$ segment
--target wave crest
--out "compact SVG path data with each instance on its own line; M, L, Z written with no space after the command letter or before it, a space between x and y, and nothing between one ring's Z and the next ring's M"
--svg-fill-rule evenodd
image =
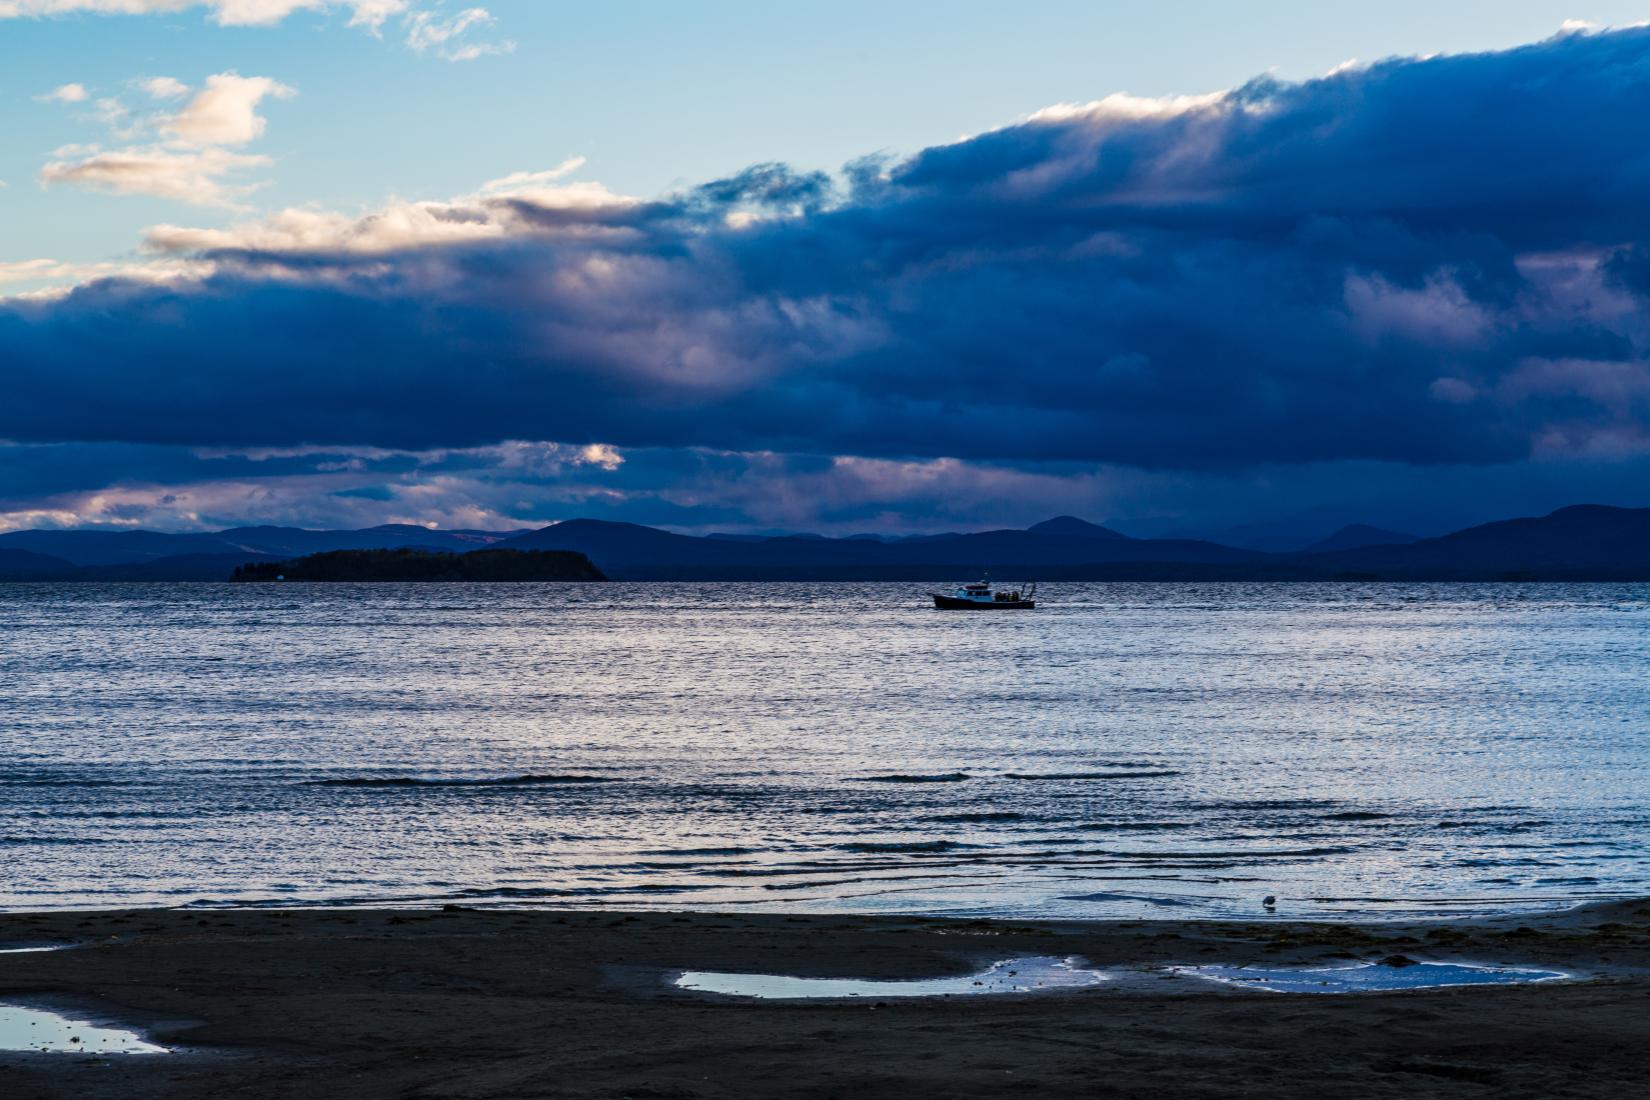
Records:
M601 784L621 781L618 777L577 774L523 774L512 776L481 778L378 777L352 777L312 781L309 785L327 787L371 788L464 787L507 787L541 785Z

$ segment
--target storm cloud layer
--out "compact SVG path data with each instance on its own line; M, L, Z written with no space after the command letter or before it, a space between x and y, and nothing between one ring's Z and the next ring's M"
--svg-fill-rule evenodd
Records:
M500 182L446 203L399 203L362 218L295 210L228 231L158 226L148 247L203 274L167 282L106 278L48 300L0 302L0 439L198 447L477 448L510 440L1004 464L1074 463L1202 473L1337 462L1474 465L1632 457L1650 445L1650 29L1563 36L1508 52L1383 61L1294 85L1262 79L1223 94L1172 100L1110 99L1042 111L1014 125L896 160L867 158L834 178L767 164L662 200L635 200L543 173Z

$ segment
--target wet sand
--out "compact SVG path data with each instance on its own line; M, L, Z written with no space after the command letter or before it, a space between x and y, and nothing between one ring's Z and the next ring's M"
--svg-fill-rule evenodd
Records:
M1650 1077L1650 900L1484 921L1362 925L1257 922L999 922L926 919L600 912L422 911L143 911L0 915L0 946L59 941L87 945L77 950L0 956L0 1002L59 1008L101 1022L141 1027L179 1054L105 1057L0 1052L0 1097L28 1098L385 1097L997 1096L1012 1093L1131 1097L1634 1096ZM1016 955L1074 955L1120 976L1102 987L1068 993L850 1002L761 1002L685 993L667 984L679 968L902 979L961 973ZM1238 989L1164 972L1175 964L1330 965L1395 956L1572 971L1586 981L1338 996L1293 995Z

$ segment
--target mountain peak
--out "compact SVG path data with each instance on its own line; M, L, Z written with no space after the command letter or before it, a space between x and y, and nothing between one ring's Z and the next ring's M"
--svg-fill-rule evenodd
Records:
M1034 525L1026 529L1030 533L1046 537L1065 538L1118 540L1127 539L1125 535L1102 526L1068 515L1063 515Z
M1420 541L1419 536L1385 529L1365 524L1349 524L1305 549L1305 553L1323 553L1374 546L1405 545Z

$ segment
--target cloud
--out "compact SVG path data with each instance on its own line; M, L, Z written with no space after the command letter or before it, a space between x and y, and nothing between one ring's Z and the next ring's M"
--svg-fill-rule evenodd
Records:
M566 177L588 164L584 156L572 156L552 169L537 171L521 171L484 183L478 190L478 194L490 196L527 193Z
M296 522L311 526L365 526L389 522L439 522L446 526L506 528L541 525L559 517L561 505L598 497L617 503L630 487L615 479L627 461L616 449L602 445L571 446L544 441L510 441L482 448L409 452L370 448L203 449L136 445L19 445L0 442L0 531L30 526L145 525L174 529L213 528L263 522Z
M227 26L269 26L277 24L297 11L342 8L351 11L350 23L376 29L388 18L406 10L409 0L0 0L0 18L46 17L81 13L111 15L171 14L194 8L206 8L216 24Z
M218 449L136 444L0 444L0 529L98 524L195 531L269 522L310 527L362 527L395 522L492 529L532 527L580 515L703 531L726 530L914 533L1025 525L1065 512L1107 521L1134 535L1233 535L1224 529L1264 521L1306 543L1353 521L1426 534L1516 514L1537 514L1580 500L1641 505L1650 459L1588 456L1493 466L1418 467L1404 464L1343 462L1194 473L1066 464L1007 465L947 459L907 460L691 449L629 449L520 440L474 448L410 451L359 447Z
M140 194L205 206L236 207L238 198L256 188L255 184L233 182L233 177L250 169L270 165L268 156L240 154L212 148L184 153L156 145L98 152L75 161L50 161L39 172L43 185L76 184L120 194Z
M257 107L265 97L288 98L296 94L293 89L267 77L243 77L231 72L208 77L204 88L162 126L178 142L194 146L243 145L263 135L267 121L257 113Z
M84 85L77 83L66 83L45 94L35 97L40 102L77 103L85 101L88 97L88 92Z
M224 27L268 27L278 25L297 12L347 10L349 26L363 28L377 38L391 19L399 19L406 29L406 44L417 52L428 52L454 62L513 52L517 44L508 40L477 42L468 37L470 31L495 25L497 21L485 8L469 8L445 17L428 10L416 10L414 0L0 0L0 19L39 18L77 14L120 15L173 14L204 8L213 22Z
M231 268L253 261L266 275L287 267L290 277L302 280L314 271L311 254L386 255L421 246L507 240L524 235L546 235L554 231L541 223L562 217L566 235L623 234L625 221L643 206L640 200L615 194L595 182L556 186L535 186L528 201L519 190L498 191L442 202L395 202L361 217L307 208L290 208L265 218L225 228L199 228L167 224L153 226L143 242L149 252L172 256L203 255ZM533 183L546 173L521 173Z
M517 46L512 40L482 43L467 40L471 31L494 26L497 21L486 8L471 7L445 18L428 11L415 11L406 17L406 45L418 53L432 52L452 62L474 60L483 56L513 52Z
M494 21L486 9L475 7L466 9L446 19L442 19L429 12L417 12L408 21L407 46L419 51L442 45L463 34L472 27L488 25Z
M69 278L85 279L109 273L115 265L80 265L65 263L53 259L41 258L32 260L0 262L0 285Z
M209 266L191 258L157 257L138 261L69 262L48 258L0 262L0 303L9 298L42 302L53 300L72 292L72 284L100 279L119 278L135 282L166 282L199 278L209 272Z
M189 93L188 85L174 78L163 76L149 79L143 82L142 86L144 90L152 99L165 100L181 98Z
M653 466L652 515L748 516L739 485L758 485L818 514L845 484L844 501L950 500L935 515L964 515L963 499L1049 499L1080 484L1186 486L1187 501L1257 477L1351 498L1370 485L1472 487L1471 470L1533 472L1567 463L1641 463L1650 447L1650 142L1640 117L1650 89L1650 31L1565 35L1504 52L1383 61L1297 84L1261 79L1217 95L1164 100L1112 97L1056 109L903 159L860 160L835 177L767 164L656 199L621 196L558 169L508 176L446 201L396 201L364 214L301 209L227 228L156 227L146 245L156 256L197 261L208 273L160 285L102 278L49 302L0 304L0 348L8 374L0 437L40 445L87 443L189 447L369 447L420 453L535 439L617 448L626 462L606 478L636 479ZM773 456L719 480L639 456Z
M262 136L267 125L257 108L266 97L290 98L295 90L268 77L243 77L232 72L209 75L204 86L175 113L146 116L134 120L129 110L116 99L98 100L98 115L118 139L130 140L147 136L157 140L116 149L80 145L63 149L38 173L41 185L74 184L121 194L142 194L200 205L232 208L261 184L242 179L247 171L271 164L269 157L228 151L224 146L242 146ZM144 88L154 98L178 98L189 93L186 85L168 76L146 81Z
M351 4L352 12L350 25L367 27L375 35L380 32L385 22L393 16L401 15L407 11L410 5L410 0L356 0Z

